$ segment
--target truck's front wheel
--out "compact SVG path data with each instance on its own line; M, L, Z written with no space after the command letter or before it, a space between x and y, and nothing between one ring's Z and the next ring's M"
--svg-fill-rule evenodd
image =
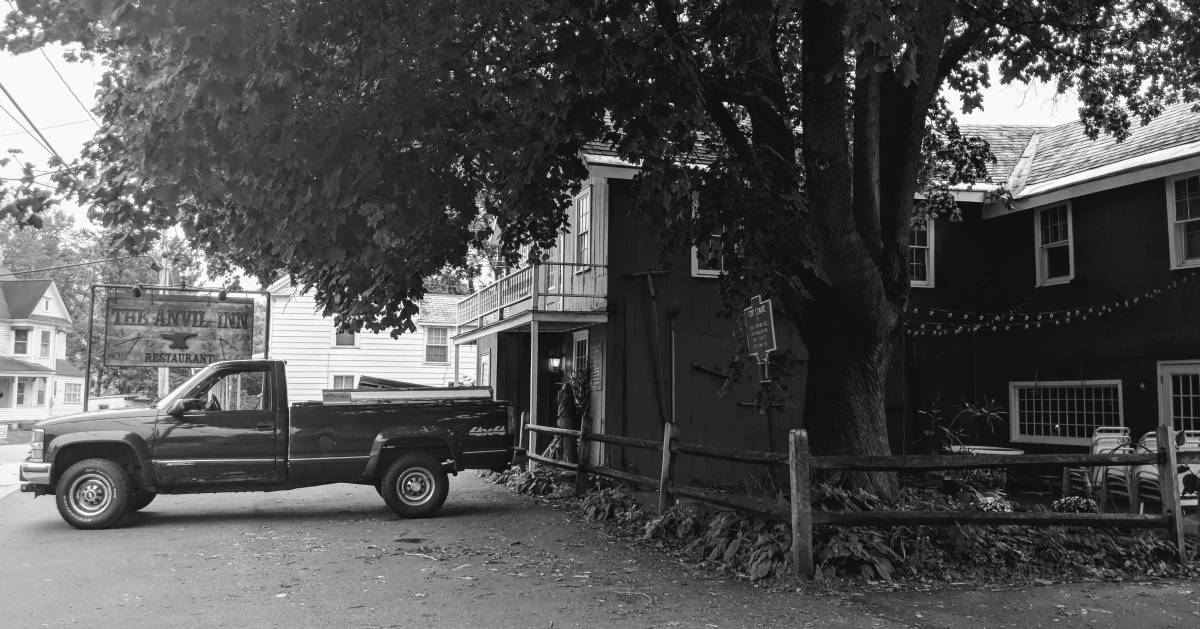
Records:
M445 501L448 491L449 485L446 473L436 459L430 455L413 453L401 456L386 472L380 487L381 493L388 506L398 515L405 517L422 517L430 515L437 511Z
M61 516L71 526L81 529L102 529L114 525L125 513L132 489L132 484L129 474L119 465L110 460L97 458L83 460L69 467L59 479L56 490L56 503Z

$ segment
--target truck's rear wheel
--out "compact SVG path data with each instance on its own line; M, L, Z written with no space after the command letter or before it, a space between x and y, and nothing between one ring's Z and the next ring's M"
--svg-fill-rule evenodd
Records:
M386 472L380 487L384 500L395 513L403 517L422 517L430 515L437 511L445 501L449 486L447 475L435 458L427 454L414 453L401 456Z
M130 513L139 511L149 505L156 497L156 493L144 490L134 490L130 496L126 506L126 513Z
M97 458L83 460L69 467L59 479L56 490L56 503L61 516L71 526L81 529L102 529L112 526L124 515L132 492L132 484L129 474L118 464L110 460Z

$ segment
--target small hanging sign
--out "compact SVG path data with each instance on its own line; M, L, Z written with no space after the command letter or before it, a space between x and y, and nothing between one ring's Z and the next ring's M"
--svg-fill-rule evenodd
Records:
M776 349L776 340L771 299L762 300L761 295L754 295L745 309L743 319L748 351L750 355L755 357L759 364L763 369L762 382L769 382L769 354Z

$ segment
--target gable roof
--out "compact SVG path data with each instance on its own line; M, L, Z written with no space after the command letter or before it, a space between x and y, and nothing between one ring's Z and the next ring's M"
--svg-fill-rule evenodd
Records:
M420 311L418 315L416 323L421 324L436 324L457 325L457 303L466 297L462 295L438 294L426 294L419 304Z
M34 310L48 290L53 281L48 279L33 279L29 280L5 279L0 281L0 290L3 294L7 307L9 319L28 319L34 314Z

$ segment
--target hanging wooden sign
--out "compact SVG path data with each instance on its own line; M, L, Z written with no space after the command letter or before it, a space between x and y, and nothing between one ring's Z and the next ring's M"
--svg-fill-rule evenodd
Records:
M108 297L105 315L105 337L104 364L111 366L198 367L221 360L250 358L253 350L254 300L245 298L220 300L211 296L150 294L139 297L123 294Z

